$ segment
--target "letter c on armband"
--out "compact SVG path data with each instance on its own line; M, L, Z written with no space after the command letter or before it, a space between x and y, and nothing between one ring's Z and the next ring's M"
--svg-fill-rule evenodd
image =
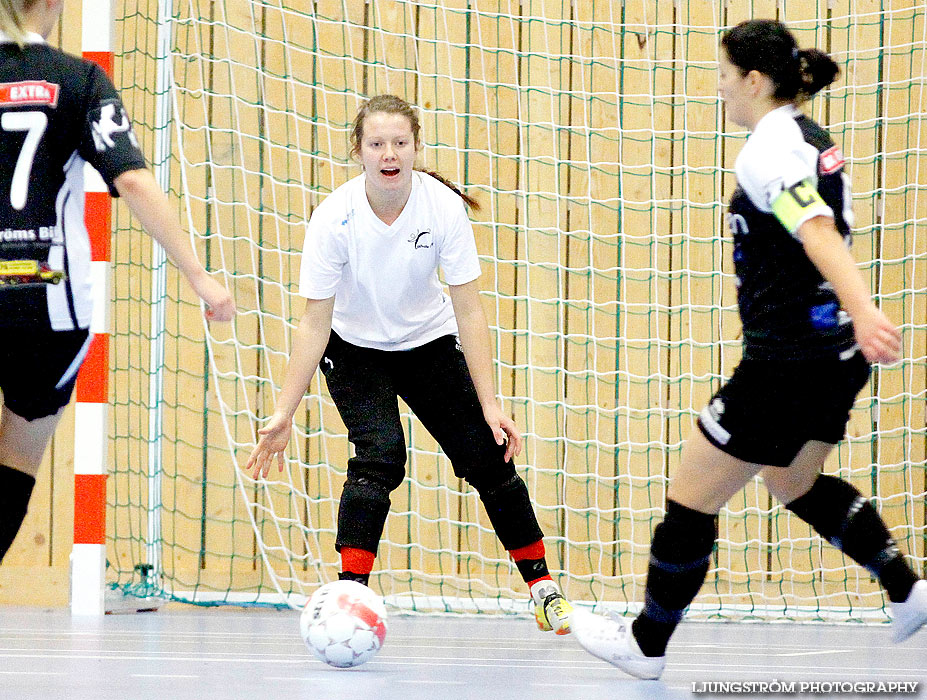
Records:
M795 233L800 223L815 215L815 210L822 209L821 214L826 213L827 206L810 179L807 178L783 190L772 203L772 211L781 224L791 233Z

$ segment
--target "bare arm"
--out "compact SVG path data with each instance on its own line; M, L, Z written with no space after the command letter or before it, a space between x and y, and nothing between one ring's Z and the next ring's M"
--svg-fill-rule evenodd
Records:
M255 478L262 474L265 478L269 472L272 460L276 456L279 472L284 470L284 451L289 440L293 417L314 375L330 338L334 301L334 297L322 300L308 299L305 310L294 332L289 360L282 388L278 397L274 413L266 426L258 431L260 438L247 463L246 469L253 469Z
M505 456L506 462L514 455L520 454L522 443L521 436L514 422L511 418L504 414L497 400L493 377L493 358L488 325L479 295L478 283L474 281L461 285L449 285L449 291L457 321L463 353L487 423L491 428L498 444L502 445L507 435L508 444Z
M817 216L803 223L797 233L809 258L823 276L832 286L843 308L848 312L854 323L856 338L866 359L871 362L894 362L900 359L900 333L888 318L873 302L868 288L841 236L835 227L831 217Z
M211 320L230 321L235 313L234 301L226 288L210 276L197 259L180 224L178 217L150 171L146 169L135 169L120 174L114 181L115 188L145 229L164 249L168 257L179 269L199 296L207 305L206 318Z

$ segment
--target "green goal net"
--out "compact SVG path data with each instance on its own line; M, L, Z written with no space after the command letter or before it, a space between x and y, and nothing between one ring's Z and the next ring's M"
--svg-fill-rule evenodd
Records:
M827 466L873 498L901 547L920 571L925 561L925 405L927 401L927 123L927 12L921 2L628 2L276 0L169 4L138 0L118 14L116 77L138 125L139 137L179 210L204 263L234 290L240 312L233 324L205 326L196 300L152 249L120 205L115 214L112 442L108 538L109 580L115 588L200 603L298 603L338 571L333 529L350 445L321 378L315 377L295 422L284 472L256 482L241 469L281 387L291 334L304 305L296 293L305 222L321 199L360 170L347 154L350 123L363 97L391 92L419 105L423 127L423 164L465 187L483 206L473 217L483 269L482 290L494 342L496 381L505 406L526 436L526 450L517 463L536 504L552 568L569 598L627 609L642 599L651 532L662 517L666 488L697 413L740 358L740 334L725 213L734 184L733 162L747 134L727 121L716 91L719 32L748 17L778 17L789 24L803 46L820 46L839 62L843 77L806 107L845 152L854 190L854 252L882 307L903 330L904 361L875 371L852 415L846 439ZM408 445L407 478L394 497L371 585L397 607L423 611L525 611L525 587L491 530L474 491L456 479L439 447L403 405ZM756 480L722 510L717 551L693 615L884 620L886 600L870 577L777 504Z

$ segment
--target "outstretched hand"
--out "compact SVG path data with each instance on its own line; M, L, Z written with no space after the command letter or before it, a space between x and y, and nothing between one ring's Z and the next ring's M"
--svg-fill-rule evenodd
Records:
M514 456L521 455L522 445L522 437L514 421L501 410L497 405L488 409L484 409L484 418L491 429L498 446L507 443L504 459L507 463Z
M252 476L256 479L260 476L266 478L269 474L272 462L276 459L279 471L283 473L285 462L284 453L289 440L292 418L284 418L274 414L266 426L258 430L260 437L258 442L251 454L245 468L253 471Z
M899 331L883 312L872 303L863 312L856 314L853 318L854 328L856 339L866 359L872 363L893 363L899 360L901 356L901 335Z

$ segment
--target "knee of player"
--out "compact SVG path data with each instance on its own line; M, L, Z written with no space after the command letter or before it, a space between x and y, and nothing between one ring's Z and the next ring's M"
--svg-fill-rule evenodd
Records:
M405 476L405 453L403 450L401 459L393 460L366 460L353 458L349 461L347 481L362 485L369 490L374 489L384 491L387 495L401 485Z
M717 535L717 516L696 511L671 500L667 504L666 518L655 527L651 554L659 560L673 561L681 555L705 556L712 551Z
M484 500L502 496L513 489L518 489L520 480L511 464L507 463L504 468L498 468L496 464L489 468L474 468L462 472L455 469L456 474L467 481L481 496Z

